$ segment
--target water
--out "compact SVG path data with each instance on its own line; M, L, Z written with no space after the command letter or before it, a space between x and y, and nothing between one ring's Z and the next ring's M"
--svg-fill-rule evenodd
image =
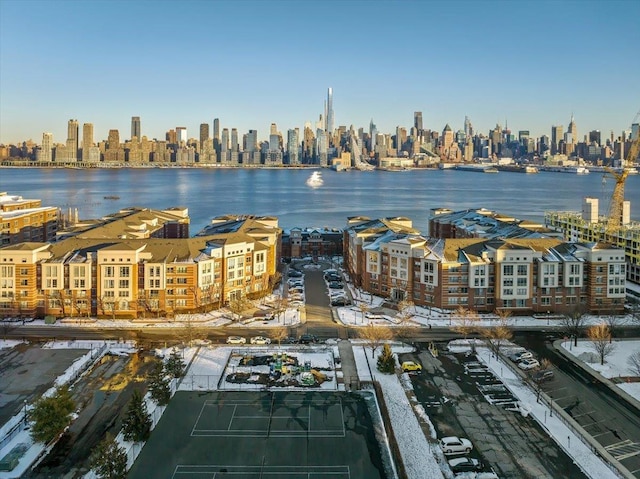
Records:
M191 233L195 233L216 216L224 214L248 214L278 216L281 228L310 226L344 228L348 216L364 215L374 218L393 216L406 216L412 219L416 228L426 233L430 208L445 207L455 210L482 207L519 218L541 221L546 210L580 210L583 197L594 196L600 199L600 213L606 213L615 180L609 177L603 185L603 174L576 175L547 172L524 174L504 172L497 174L444 170L414 170L398 172L370 171L335 172L331 170L322 170L324 185L318 188L311 188L305 183L312 171L301 169L61 169L22 169L0 168L0 191L29 198L42 199L42 205L77 208L81 219L97 218L129 206L138 206L159 209L175 206L188 206L192 222ZM627 177L625 198L632 201L632 218L638 220L640 216L634 213L634 206L640 207L640 175ZM108 195L120 196L117 200L103 199Z

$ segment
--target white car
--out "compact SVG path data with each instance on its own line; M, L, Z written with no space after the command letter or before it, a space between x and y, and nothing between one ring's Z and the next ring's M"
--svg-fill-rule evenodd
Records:
M271 343L271 339L261 336L256 336L251 338L250 343L256 345L267 345Z
M465 438L461 438L454 436L447 437L443 437L440 441L440 446L442 450L445 455L460 454L467 454L473 449L473 445L469 440Z
M244 337L236 336L229 336L227 339L227 344L246 344L246 340Z
M535 359L524 359L518 363L518 367L523 370L531 370L540 367L540 362Z

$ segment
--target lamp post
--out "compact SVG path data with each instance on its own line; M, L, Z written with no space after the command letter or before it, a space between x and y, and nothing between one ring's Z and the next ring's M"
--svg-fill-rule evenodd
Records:
M25 427L27 424L27 402L26 398L23 402L23 406L24 422Z
M551 324L550 323L550 311L547 311L547 325Z

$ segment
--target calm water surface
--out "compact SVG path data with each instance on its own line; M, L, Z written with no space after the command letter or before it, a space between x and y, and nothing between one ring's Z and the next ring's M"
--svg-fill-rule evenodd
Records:
M1 168L0 173L0 190L27 198L41 198L43 205L78 208L80 219L96 218L129 206L139 206L157 209L179 206L188 206L192 222L192 234L198 231L215 216L225 214L273 215L279 217L281 227L310 226L344 228L347 216L363 215L375 218L386 216L407 216L413 220L415 227L426 233L430 208L447 207L455 210L483 207L520 218L542 221L545 210L580 210L583 196L599 197L601 215L607 211L614 180L608 177L603 185L603 174L576 175L547 172L529 175L505 172L490 174L462 171L432 170L413 170L400 172L360 171L338 172L322 170L324 186L313 189L304 184L311 172L307 170L263 169L24 169ZM627 177L625 197L632 202L632 219L640 218L640 175ZM104 200L107 195L120 196L118 200Z

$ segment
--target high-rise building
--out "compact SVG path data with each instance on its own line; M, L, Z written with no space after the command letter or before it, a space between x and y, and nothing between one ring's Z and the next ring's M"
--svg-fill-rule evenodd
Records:
M577 143L578 141L578 135L576 123L575 123L573 114L572 114L568 128L567 133L571 135L571 143Z
M245 151L253 153L254 152L258 151L258 143L257 130L249 130L246 139Z
M300 163L299 158L299 131L296 127L296 129L289 129L287 133L287 152L289 164L294 165Z
M239 148L239 146L238 133L237 128L232 128L231 133L231 143L230 150L233 152L238 152Z
M552 127L551 134L551 153L556 154L561 153L560 148L560 143L563 138L563 125L557 125Z
M200 137L199 135L200 145L201 149L202 149L204 145L210 137L209 128L209 124L207 123L204 123L200 124Z
M185 144L186 145L188 139L187 132L187 128L185 127L176 127L176 129L177 143L181 145Z
M595 143L600 146L602 145L601 140L601 134L600 130L593 130L589 132L588 143Z
M332 96L332 89L331 86L328 90L327 96L326 119L326 130L329 134L329 139L333 133L334 129L334 117Z
M140 117L138 116L133 116L131 119L131 139L136 138L139 140L141 139L141 126Z
M418 132L418 133L423 130L423 123L422 112L414 112L414 126Z
M224 128L222 131L220 143L220 150L219 161L223 163L227 163L230 157L229 152L229 145L230 141L229 132L228 128Z
M631 126L631 131L630 140L633 141L637 138L640 133L640 124L638 123L633 123Z
M467 138L469 138L473 136L473 128L470 120L468 116L465 116L464 125L464 131Z
M66 147L67 145L67 152L68 156L67 160L72 161L76 161L78 156L79 142L79 125L78 120L72 119L68 121L68 133Z
M37 161L47 162L51 162L53 159L53 134L46 131L43 135L42 144L40 149L37 154Z
M90 150L94 145L94 131L92 123L84 123L83 126L82 149L82 161L89 161L90 157Z
M215 118L213 122L213 136L214 140L219 140L220 138L220 120L217 118Z

